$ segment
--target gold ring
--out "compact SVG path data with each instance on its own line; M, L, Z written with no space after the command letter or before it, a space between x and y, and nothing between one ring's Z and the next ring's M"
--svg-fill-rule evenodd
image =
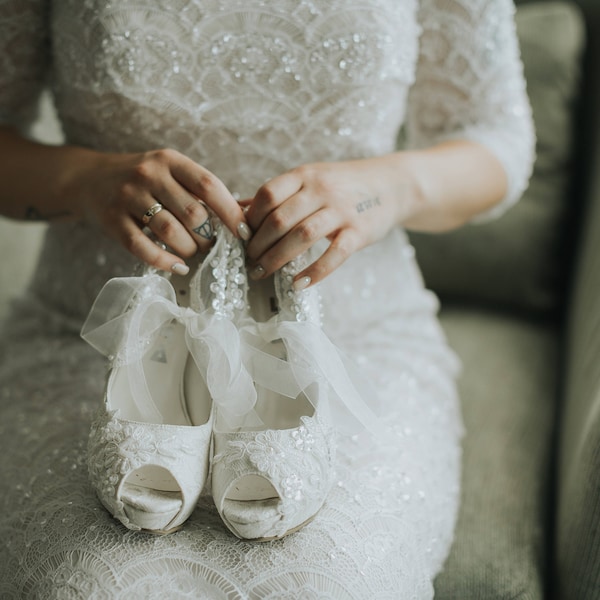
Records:
M144 225L148 225L153 217L157 214L163 209L163 205L159 203L156 203L149 208L144 214L142 218L142 222Z

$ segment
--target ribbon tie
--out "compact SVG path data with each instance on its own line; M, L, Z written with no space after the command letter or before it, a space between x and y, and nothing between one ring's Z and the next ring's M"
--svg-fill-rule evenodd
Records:
M82 338L112 361L114 367L127 365L130 370L130 385L133 399L143 419L152 422L163 423L163 417L154 402L145 377L142 360L152 340L160 331L162 327L175 320L185 326L186 343L191 354L210 391L213 400L220 408L225 419L232 423L239 421L252 410L256 401L256 392L251 378L241 361L240 340L236 328L230 320L218 317L208 309L201 312L178 305L175 290L169 281L158 275L148 275L143 277L115 278L108 281L97 297L81 331Z

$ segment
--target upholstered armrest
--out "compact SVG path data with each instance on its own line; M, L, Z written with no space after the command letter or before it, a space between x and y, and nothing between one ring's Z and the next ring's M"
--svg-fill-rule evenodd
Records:
M577 268L573 301L569 318L566 348L568 366L564 402L559 420L559 463L556 555L559 599L597 600L600 590L600 175L596 183L595 203L590 208L586 222L582 252Z
M579 265L576 289L571 316L568 340L568 380L562 416L560 420L560 445L556 552L559 598L596 600L600 591L600 327L600 187L588 226L583 256Z

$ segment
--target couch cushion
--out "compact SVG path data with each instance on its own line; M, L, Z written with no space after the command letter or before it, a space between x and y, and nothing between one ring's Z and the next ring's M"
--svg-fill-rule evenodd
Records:
M544 566L549 540L547 523L550 517L550 478L557 379L558 337L552 327L497 313L455 308L442 312L442 322L452 345L465 365L459 384L466 430L464 441L462 500L453 548L444 569L435 581L436 599L543 599Z
M562 600L598 600L600 596L600 288L600 147L596 146L594 159L597 167L590 182L591 197L595 200L586 216L581 254L575 279L575 288L569 318L566 348L567 359L567 377L564 402L560 417L560 438L558 488L557 535L555 565L555 598ZM597 11L595 25L596 33L600 32L600 10ZM597 51L600 58L600 46Z
M440 235L410 234L427 284L444 299L472 300L536 311L552 311L560 304L565 273L565 223L570 201L568 194L574 101L577 94L580 72L579 65L584 33L582 18L576 6L560 2L526 4L517 9L517 27L537 134L537 161L529 189L519 203L498 220L483 224L471 225L456 231Z

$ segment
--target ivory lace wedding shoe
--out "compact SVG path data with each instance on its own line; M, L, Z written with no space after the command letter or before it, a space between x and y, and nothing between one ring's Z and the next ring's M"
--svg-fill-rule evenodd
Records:
M250 284L248 291L249 312L245 320L238 324L243 349L244 363L254 381L257 396L251 419L234 430L229 429L222 423L217 409L214 437L214 456L212 462L212 491L216 506L226 526L237 536L244 539L263 541L282 537L297 530L312 519L322 506L331 488L335 450L335 432L330 423L328 401L329 385L313 362L318 355L313 354L324 336L320 328L320 305L317 290L293 291L292 278L302 268L298 260L287 265L272 277Z
M213 425L214 397L219 402L228 391L251 386L251 380L245 382L241 368L236 366L237 333L230 321L233 312L244 306L237 300L234 262L241 262L238 256L231 256L232 247L223 234L198 269L187 276L171 275L170 280L156 274L110 280L99 295L82 331L83 338L105 354L113 354L105 395L104 409L93 424L89 439L88 464L91 481L105 507L128 528L167 534L179 528L194 510L207 478ZM231 279L222 276L227 272Z
M106 385L104 407L92 425L88 447L88 467L91 481L105 507L128 528L163 533L176 531L193 511L207 476L212 424L212 401L206 385L186 343L186 320L193 320L193 315L178 304L176 295L171 283L160 275L149 275L137 278L114 279L108 282L98 297L92 313L113 300L128 298L129 308L122 316L123 341L114 358ZM94 341L94 334L83 337Z

